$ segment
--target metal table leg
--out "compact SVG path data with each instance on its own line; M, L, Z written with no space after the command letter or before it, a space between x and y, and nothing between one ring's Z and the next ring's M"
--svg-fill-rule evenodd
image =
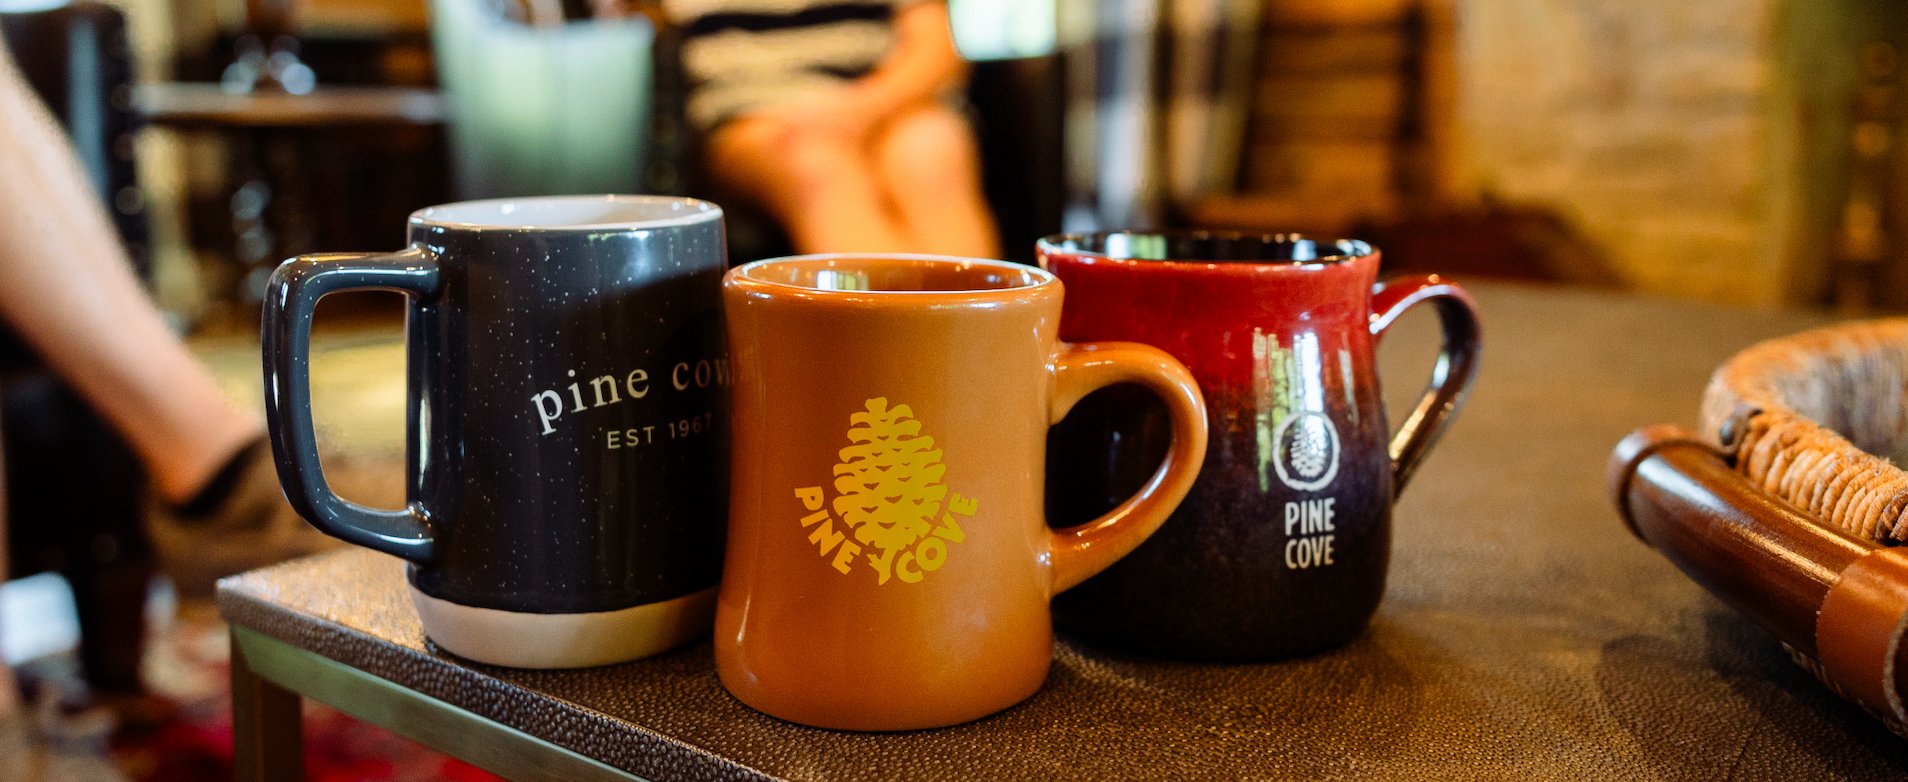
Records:
M230 660L234 729L234 760L236 777L239 782L297 782L304 777L302 742L301 697L295 693L261 677L252 667L236 633L232 639Z
M299 729L299 698L303 696L504 777L521 782L642 782L640 778L500 723L246 628L234 626L232 662L236 752L239 780L292 781L303 779Z

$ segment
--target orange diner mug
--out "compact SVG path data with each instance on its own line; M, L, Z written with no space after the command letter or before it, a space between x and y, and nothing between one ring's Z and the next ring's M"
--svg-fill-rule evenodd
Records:
M997 261L905 255L816 255L758 261L729 271L723 287L733 374L731 518L714 634L717 669L723 684L744 703L773 716L813 726L857 730L905 730L963 723L1011 706L1038 690L1052 661L1050 599L1133 550L1162 523L1186 494L1203 460L1207 437L1204 403L1193 378L1179 362L1160 350L1131 342L1064 344L1057 339L1063 285L1044 270ZM1071 528L1049 530L1043 509L1047 429L1092 390L1125 382L1141 384L1165 400L1174 432L1168 456L1139 493L1103 517Z

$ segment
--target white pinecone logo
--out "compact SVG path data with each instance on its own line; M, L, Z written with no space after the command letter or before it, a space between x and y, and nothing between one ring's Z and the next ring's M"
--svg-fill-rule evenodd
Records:
M1297 423L1296 431L1290 439L1291 463L1296 470L1305 480L1313 480L1323 473L1330 457L1330 442L1322 419L1314 416L1306 416Z

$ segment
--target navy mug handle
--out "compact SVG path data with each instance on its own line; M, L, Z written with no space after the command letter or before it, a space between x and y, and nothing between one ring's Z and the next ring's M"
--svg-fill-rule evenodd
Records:
M1393 466L1393 498L1399 495L1419 464L1451 422L1475 378L1480 342L1480 326L1475 302L1462 287L1438 275L1412 275L1388 279L1375 285L1369 328L1377 339L1407 310L1420 303L1434 303L1442 329L1442 345L1427 388L1416 407L1394 435L1389 448Z
M350 290L383 290L404 293L416 305L435 298L440 290L440 269L434 257L420 247L389 254L318 254L295 257L281 264L270 277L263 306L262 343L266 423L278 473L290 505L322 532L343 540L421 564L431 560L434 541L428 509L415 500L399 511L372 508L341 498L330 488L321 468L311 412L309 380L311 329L316 303L327 294ZM421 389L411 388L407 392L415 396Z

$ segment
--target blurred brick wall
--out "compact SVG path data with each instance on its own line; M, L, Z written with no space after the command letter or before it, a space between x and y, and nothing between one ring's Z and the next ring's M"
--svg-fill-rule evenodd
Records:
M1457 0L1454 191L1521 203L1540 203L1560 211L1604 251L1627 282L1640 290L1739 303L1770 303L1795 299L1791 286L1793 183L1782 170L1792 138L1781 102L1778 0L1684 0L1651 4L1592 0Z

